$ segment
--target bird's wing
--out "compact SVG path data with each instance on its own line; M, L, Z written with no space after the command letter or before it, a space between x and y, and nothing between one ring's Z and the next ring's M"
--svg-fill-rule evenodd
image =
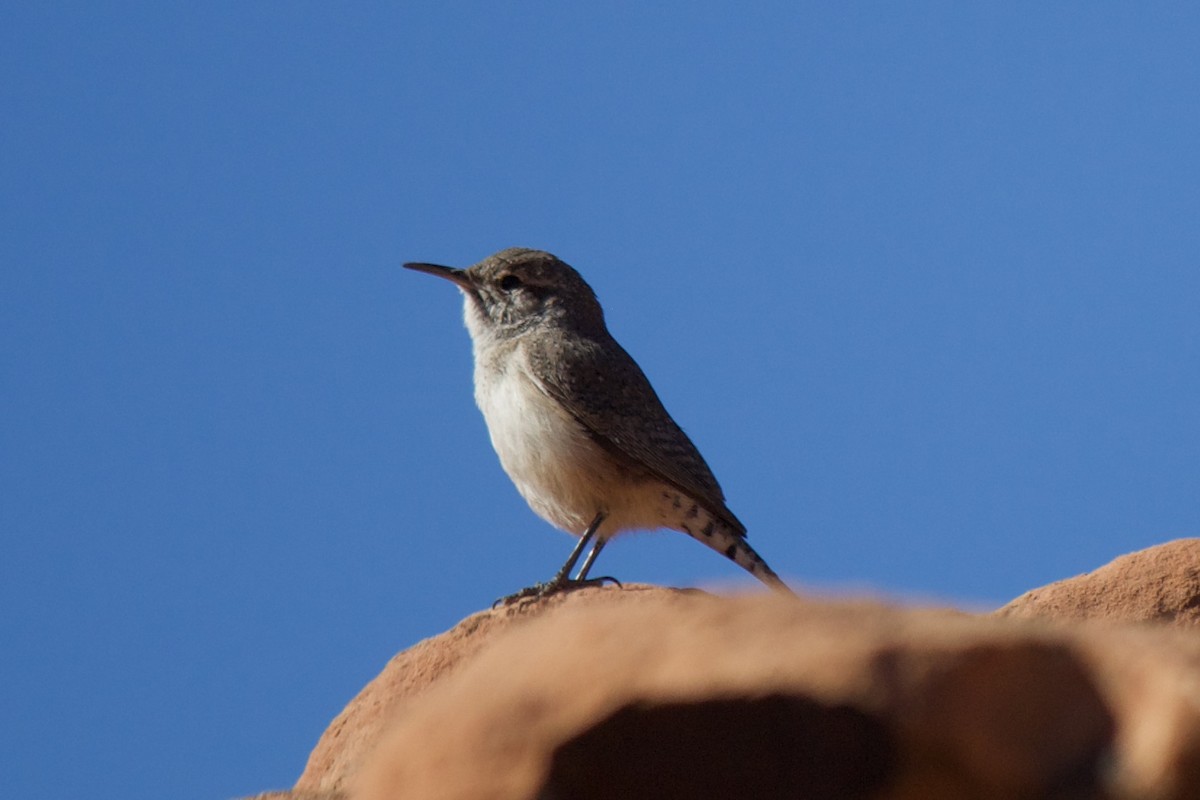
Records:
M561 337L539 336L529 338L525 344L528 366L538 386L569 412L605 450L626 463L646 470L692 497L739 532L744 534L745 527L726 506L721 488L698 450L665 409L653 388L636 362L609 336L605 340L570 338L570 343Z

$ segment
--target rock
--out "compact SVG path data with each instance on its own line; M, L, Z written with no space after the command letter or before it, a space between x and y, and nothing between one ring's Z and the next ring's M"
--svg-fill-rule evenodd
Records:
M496 637L486 651L406 706L365 764L350 796L359 800L392 798L787 797L834 798L1193 797L1200 786L1200 685L1200 642L1167 630L1070 628L936 611L901 610L877 604L822 603L769 596L725 598L648 594L635 604L620 601L619 589L603 589Z
M1200 625L1200 539L1182 539L1120 557L1091 573L1060 581L1025 593L997 611L996 615L1026 618L1042 617L1069 620L1097 619L1134 622L1159 622L1189 628Z
M906 609L875 602L824 602L771 595L728 597L643 586L589 589L480 613L396 656L326 730L294 791L270 796L282 800L382 800L386 798L857 798L920 800L1029 797L1178 800L1200 797L1200 637L1196 633L1200 540L1182 540L1123 557L1094 572L1027 593L991 615L975 616L948 610Z
M618 594L583 591L553 596L539 603L525 603L476 613L443 634L423 641L393 657L381 673L364 688L332 722L311 754L305 769L292 792L336 795L344 790L348 779L357 772L362 758L378 741L385 725L399 714L409 700L454 673L461 664L477 653L499 633L563 606L588 606L598 601L623 607L641 602L651 596L658 600L690 593L695 590L666 590L656 587L631 584Z

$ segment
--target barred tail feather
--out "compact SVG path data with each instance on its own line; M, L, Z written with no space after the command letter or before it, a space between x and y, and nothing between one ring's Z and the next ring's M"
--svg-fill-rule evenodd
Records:
M680 525L682 531L731 560L774 590L789 594L795 594L748 543L743 532L736 530L728 524L705 512L702 518L693 523Z

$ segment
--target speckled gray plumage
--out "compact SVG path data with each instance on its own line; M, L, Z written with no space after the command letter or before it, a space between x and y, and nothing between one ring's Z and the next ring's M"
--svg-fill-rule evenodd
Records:
M607 330L602 308L590 286L575 269L545 251L509 247L467 270L477 286L485 286L498 275L516 270L528 284L553 286L554 291L545 298L546 306L527 319L504 320L515 324L528 323L512 331L512 342L523 348L528 366L541 388L586 428L597 443L635 473L641 469L682 490L744 536L746 528L725 505L723 491L699 451L666 410L643 371Z
M530 366L546 392L584 426L604 449L634 468L643 468L701 503L744 536L746 528L725 505L723 491L699 451L666 410L641 368L606 331L597 331L587 338L540 335L529 340L527 352Z
M516 488L540 517L581 538L562 570L549 583L521 591L507 600L554 591L584 580L596 556L611 537L628 530L670 528L683 532L730 559L772 587L789 590L745 540L746 529L725 504L723 492L699 451L667 412L642 370L608 332L601 306L591 288L573 268L546 252L510 247L464 270L419 262L405 266L453 281L465 294L464 316L474 347L476 401L485 418L494 449ZM593 536L596 541L575 578L567 579L583 547Z

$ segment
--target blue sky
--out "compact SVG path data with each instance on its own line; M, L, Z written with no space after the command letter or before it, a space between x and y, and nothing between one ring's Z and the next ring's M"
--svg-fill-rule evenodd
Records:
M14 798L215 798L291 785L324 726L393 653L557 569L571 542L529 512L498 466L471 395L469 345L454 287L398 268L410 259L465 265L512 244L548 249L580 269L605 303L610 326L706 456L759 552L798 587L833 594L857 591L986 607L1148 545L1200 533L1200 69L1198 12L1188 4L728 3L678 4L246 4L7 4L0 14L0 543L0 775ZM636 535L607 548L597 570L631 581L755 589L734 566L681 535Z

